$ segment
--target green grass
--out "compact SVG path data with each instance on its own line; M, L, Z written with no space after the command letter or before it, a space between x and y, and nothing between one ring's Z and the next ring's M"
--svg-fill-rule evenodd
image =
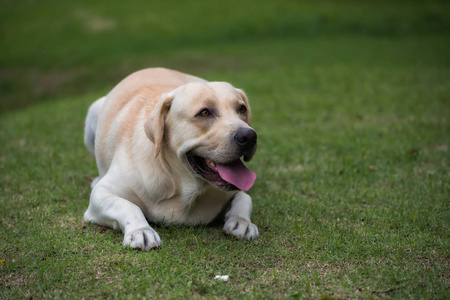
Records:
M143 9L134 2L104 5L99 2L14 2L0 3L0 80L2 113L0 119L0 298L190 298L405 299L446 299L450 298L449 237L450 51L450 8L448 2L348 2L316 1L312 4L291 2L265 2L260 12L249 2L227 2L221 7L200 2L154 3ZM95 162L82 143L84 117L90 103L104 94L127 74L140 68L159 65L171 67L212 80L226 80L245 90L251 101L255 128L259 135L259 149L250 166L259 176L250 193L254 201L253 221L260 227L260 239L252 242L237 241L222 234L220 225L193 227L155 227L164 243L157 251L141 252L122 248L122 234L102 227L83 223L82 216L89 200L89 182L96 174ZM228 283L212 279L218 274L231 276Z

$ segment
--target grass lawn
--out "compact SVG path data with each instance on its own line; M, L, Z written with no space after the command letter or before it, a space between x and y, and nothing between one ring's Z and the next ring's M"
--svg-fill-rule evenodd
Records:
M402 299L450 299L450 200L449 156L450 136L450 3L443 1L350 1L329 1L300 2L292 1L191 2L187 1L105 3L101 1L13 1L0 3L0 279L0 299L47 298L189 298ZM97 175L96 164L82 143L84 119L88 106L132 71L151 66L167 66L211 80L225 80L245 90L251 101L254 127L259 134L259 150L249 165L259 176L251 192L254 208L252 221L259 226L260 238L254 242L238 241L222 234L220 225L193 227L155 227L164 244L158 250L143 252L122 248L122 233L81 221L90 195L89 181ZM228 282L214 280L214 275L230 275Z

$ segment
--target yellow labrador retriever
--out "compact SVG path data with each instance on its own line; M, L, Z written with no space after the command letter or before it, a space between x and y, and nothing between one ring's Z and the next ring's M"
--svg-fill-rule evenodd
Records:
M224 233L235 235L238 239L255 239L259 235L257 227L250 220L252 205L251 197L244 192L251 188L257 175L245 167L241 160L250 161L256 150L257 134L250 126L251 116L249 105L244 92L224 82L211 82L179 72L161 68L140 70L126 78L106 96L93 103L89 109L86 120L84 143L96 159L99 175L93 182L89 206L83 219L124 232L123 246L146 250L161 246L160 237L148 222L191 225L206 224L214 220L221 212L225 213Z

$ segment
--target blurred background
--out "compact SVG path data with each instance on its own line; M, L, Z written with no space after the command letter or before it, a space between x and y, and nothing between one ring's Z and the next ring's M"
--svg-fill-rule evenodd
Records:
M358 59L375 63L389 63L385 58L378 59L376 43L367 41L377 39L381 44L392 42L399 38L403 39L404 47L400 48L404 53L391 54L388 60L414 51L414 36L432 36L441 41L424 50L427 63L433 63L436 56L449 56L448 40L450 31L449 1L337 1L327 0L305 1L119 1L6 1L2 0L0 5L0 112L22 108L41 101L55 100L92 91L109 90L120 80L131 72L147 67L162 66L176 69L213 80L233 80L233 75L248 71L263 73L276 72L278 66L288 66L295 63L298 68ZM267 84L262 82L254 88L263 88Z
M171 1L0 0L0 241L0 298L98 298L137 295L141 298L164 297L178 299L191 294L196 298L227 298L366 299L449 299L449 235L450 55L450 0L382 0L244 1ZM94 159L82 144L84 119L90 103L109 92L119 81L136 70L158 66L172 68L211 80L225 80L246 92L252 106L252 125L258 132L258 153L248 165L259 177L251 192L255 208L252 218L259 227L261 238L253 243L237 243L224 237L215 227L174 228L157 227L165 242L161 250L143 255L121 249L122 235L82 223L82 215L88 204L91 180L98 175ZM230 274L230 281L224 285L211 283L216 274Z

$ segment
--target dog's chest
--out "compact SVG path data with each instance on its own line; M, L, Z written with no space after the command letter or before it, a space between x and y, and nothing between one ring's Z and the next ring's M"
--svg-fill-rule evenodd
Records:
M196 218L201 220L200 224L205 224L210 222L214 220L217 216L229 202L231 197L227 193L214 189L197 197L194 204L188 212L186 218L187 223L196 222Z
M166 225L175 224L194 225L207 224L214 220L231 199L231 194L217 190L212 188L207 190L193 199L183 199L183 197L178 197L161 201L149 211L149 213L154 221L162 223Z

